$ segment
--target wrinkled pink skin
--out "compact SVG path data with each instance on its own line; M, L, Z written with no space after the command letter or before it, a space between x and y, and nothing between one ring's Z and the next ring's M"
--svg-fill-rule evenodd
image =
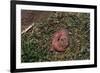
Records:
M52 42L50 51L55 51L53 50L60 52L64 52L65 50L65 48L67 48L69 44L69 39L68 30L66 29L62 29L54 33L53 37L52 38Z

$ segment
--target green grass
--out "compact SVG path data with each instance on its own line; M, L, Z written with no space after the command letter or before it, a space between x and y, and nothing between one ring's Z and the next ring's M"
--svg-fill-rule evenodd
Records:
M32 30L28 32L21 35L21 62L36 62L53 61L59 61L76 60L81 60L90 59L90 14L88 13L79 13L65 12L67 13L59 12L52 12L52 13L46 20L37 22L36 24L35 22L35 26L32 29ZM69 31L69 38L70 44L68 48L66 48L65 52L50 52L49 50L51 46L51 38L54 32L58 30L60 28L67 28Z

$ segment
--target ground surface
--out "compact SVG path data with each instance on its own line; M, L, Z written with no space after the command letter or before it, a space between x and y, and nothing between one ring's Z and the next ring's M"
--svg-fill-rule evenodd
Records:
M24 15L25 11L22 11L22 26L21 30L23 30L34 22L35 23L34 27L31 28L31 30L21 35L21 61L24 62L37 62L52 61L75 60L81 60L90 59L90 25L90 15L87 13L79 13L65 12L67 13L59 12L49 12L27 11L30 13ZM69 30L69 34L70 38L69 37L70 43L70 44L68 48L66 48L65 52L50 52L49 50L51 47L51 38L54 32L55 32L61 28L64 28ZM35 13L37 14L34 14ZM27 20L28 19L30 20Z

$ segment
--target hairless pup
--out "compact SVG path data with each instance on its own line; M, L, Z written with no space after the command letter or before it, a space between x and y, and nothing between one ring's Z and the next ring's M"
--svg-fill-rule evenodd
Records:
M58 52L64 52L65 50L65 48L67 48L69 44L69 33L67 29L61 29L57 31L53 34L51 45L50 51L54 51L54 50Z

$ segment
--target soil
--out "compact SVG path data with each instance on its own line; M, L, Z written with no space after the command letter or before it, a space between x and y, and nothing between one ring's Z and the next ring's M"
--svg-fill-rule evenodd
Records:
M22 10L21 13L21 31L22 31L29 27L32 23L36 23L37 22L42 21L48 18L48 17L51 13L52 12L48 12L44 11L46 12L42 11L35 11L31 10L33 11L29 10Z

